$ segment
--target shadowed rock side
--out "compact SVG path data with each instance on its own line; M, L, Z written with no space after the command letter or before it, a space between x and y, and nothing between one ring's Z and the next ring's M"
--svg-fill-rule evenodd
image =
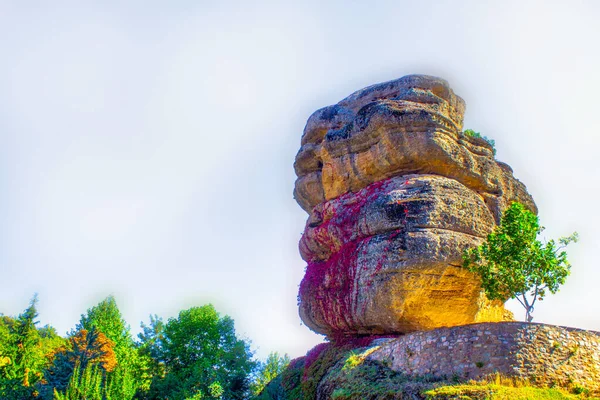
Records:
M465 104L441 78L413 75L360 90L337 104L317 111L308 119L295 165L298 177L294 193L297 201L310 214L300 244L301 255L308 265L299 293L300 315L305 324L315 331L332 336L343 336L400 333L479 322L511 319L500 303L489 303L482 294L477 279L461 267L463 249L478 245L499 221L503 211L512 201L519 201L535 212L535 204L522 183L515 179L509 166L494 159L492 147L484 140L465 136L461 131Z

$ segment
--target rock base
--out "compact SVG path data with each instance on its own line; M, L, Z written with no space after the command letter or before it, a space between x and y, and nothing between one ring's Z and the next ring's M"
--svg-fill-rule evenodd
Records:
M497 376L522 380L535 387L550 387L584 391L593 395L600 395L600 332L590 331L542 324L515 322L497 322L476 324L431 330L384 338L365 338L322 344L315 347L304 357L294 360L285 372L268 386L258 398L263 399L379 399L425 398L426 391L437 387L451 385L470 380L479 380Z
M536 323L510 322L475 324L414 333L391 339L379 344L379 348L369 355L369 359L389 364L391 369L412 376L432 375L439 377L456 377L462 379L476 379L498 373L504 376L523 378L535 383L565 387L577 384L592 390L600 391L600 333L596 332Z

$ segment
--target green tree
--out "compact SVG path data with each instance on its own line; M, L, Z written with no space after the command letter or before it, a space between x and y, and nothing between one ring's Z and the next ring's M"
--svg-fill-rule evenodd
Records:
M481 277L482 287L489 299L505 301L511 298L517 299L526 311L526 321L531 322L536 299L542 301L547 293L556 293L571 271L564 248L571 242L576 242L578 238L577 233L558 239L558 246L554 240L543 243L537 239L543 228L539 224L538 217L519 203L514 202L503 214L500 225L489 234L486 241L478 247L467 250L464 255L464 266Z
M156 315L150 315L150 321L149 326L142 322L141 325L142 331L138 335L138 349L140 356L146 360L147 372L151 380L164 377L166 372L165 365L161 357L165 323L162 319Z
M42 378L42 371L47 365L47 359L42 342L42 338L36 326L38 322L36 320L38 315L37 308L38 299L36 294L26 310L16 318L4 317L0 318L0 337L2 341L0 345L0 399L18 399L34 397L37 393L36 385Z
M282 357L276 352L271 352L268 356L265 362L259 364L259 368L254 380L251 385L251 390L253 395L259 395L267 384L284 371L290 362L290 357L286 354Z
M94 327L101 332L114 343L114 349L119 364L125 364L134 361L137 355L135 349L135 345L130 333L130 329L124 320L113 296L109 296L97 305L87 310L86 314L82 314L80 321L76 326L76 331L86 330L91 331Z
M76 366L70 377L67 385L63 391L54 388L52 400L119 400L124 399L127 394L122 389L128 384L123 381L125 375L118 369L111 374L106 374L99 364L89 364L84 368Z
M131 336L130 329L123 318L114 298L110 296L82 314L79 322L71 333L70 344L56 359L53 366L46 371L46 378L47 384L43 394L47 399L47 393L52 394L52 390L56 389L57 393L69 396L69 390L76 390L88 380L81 378L92 373L88 369L88 363L99 363L98 369L102 375L101 385L102 395L108 399L130 400L140 391L149 390L150 380L148 374L147 358L141 355L136 344ZM81 383L72 376L77 367L80 372Z
M131 399L133 394L134 396L140 387L139 381L135 379L135 375L123 367L118 365L114 371L107 375L104 387L106 400L115 399L113 400Z
M129 325L125 322L113 296L109 296L97 305L89 309L82 316L75 330L90 330L95 327L114 343L114 350L117 361L117 370L113 373L119 375L114 377L109 376L108 382L112 382L112 390L120 392L120 399L125 400L132 399L137 390L148 390L150 383L148 372L148 360L141 356L131 334ZM120 390L116 388L120 385Z
M0 378L3 376L2 369L11 364L13 360L9 357L9 353L11 350L9 347L10 330L10 326L14 323L14 320L8 316L0 315Z
M114 343L93 326L90 331L83 329L71 336L66 346L56 356L53 364L44 373L46 383L40 388L42 398L51 399L54 392L59 393L65 392L67 396L75 390L83 388L89 389L88 385L91 381L93 371L99 371L104 376L110 375L117 367L117 362L114 350Z
M55 356L61 349L63 349L67 342L67 339L63 337L58 334L55 328L49 325L45 325L45 326L38 329L39 334L41 339L41 344L42 352L45 356L46 360L46 366L51 366Z
M236 337L233 320L228 316L220 316L211 304L200 307L194 307L180 312L177 318L170 318L164 326L160 335L149 334L144 336L151 340L160 340L160 347L153 347L158 350L157 362L164 364L165 370L164 377L155 376L148 398L182 400L189 398L226 399L244 399L249 393L249 376L255 367L248 343ZM149 344L142 342L142 347Z
M53 392L53 400L106 400L105 392L103 382L104 381L102 371L96 364L90 364L86 367L76 366L63 393L55 388Z

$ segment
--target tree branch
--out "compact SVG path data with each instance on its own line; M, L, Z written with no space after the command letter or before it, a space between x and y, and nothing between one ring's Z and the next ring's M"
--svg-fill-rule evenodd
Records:
M539 289L538 286L536 286L535 291L533 298L532 305L531 303L531 307L532 309L537 299Z
M522 306L527 309L527 306L518 298L520 297L515 297L515 299L517 299Z

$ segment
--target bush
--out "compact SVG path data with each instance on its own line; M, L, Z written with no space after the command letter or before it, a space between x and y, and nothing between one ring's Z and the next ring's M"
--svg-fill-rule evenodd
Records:
M493 153L494 157L496 155L495 140L487 138L486 136L482 136L480 133L470 129L467 129L462 133L466 136L476 138L480 138L486 141L492 148Z

